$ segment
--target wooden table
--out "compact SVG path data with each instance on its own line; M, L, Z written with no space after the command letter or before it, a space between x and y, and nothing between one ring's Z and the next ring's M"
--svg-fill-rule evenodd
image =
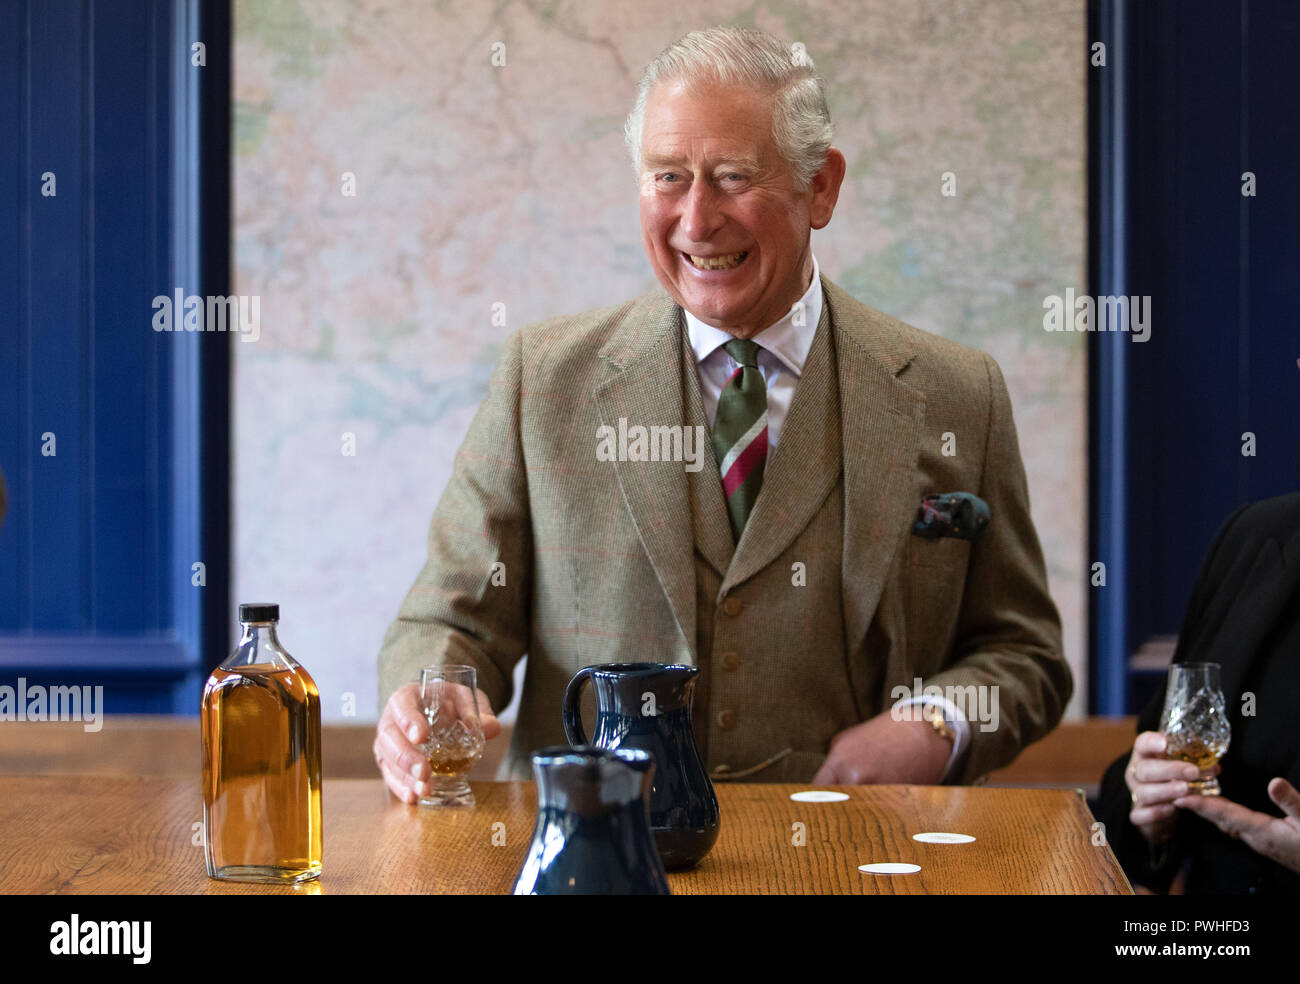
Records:
M0 722L0 775L105 775L189 778L200 774L202 745L198 718L167 715L109 715L98 733L86 733L81 722ZM1042 739L1024 749L1013 763L989 775L989 784L1073 789L1082 787L1092 795L1110 762L1133 747L1135 718L1093 718L1064 722ZM322 723L322 769L325 780L378 777L372 750L375 723L351 724ZM511 725L505 722L500 736L487 744L484 755L469 776L471 780L491 781L509 741Z
M146 894L509 893L531 838L536 802L533 783L473 783L478 805L474 810L427 810L397 802L377 779L327 780L324 786L324 873L319 881L295 888L220 882L206 878L201 837L202 802L198 780L91 776L0 776L0 893ZM851 798L836 803L800 803L789 800L797 785L719 783L722 831L713 851L695 870L668 875L674 894L774 894L1131 893L1131 887L1108 846L1094 844L1093 819L1079 793L1061 790L904 786L836 787ZM863 874L859 864L890 861L919 863L921 872L907 875ZM921 831L968 833L977 839L970 844L928 844L910 839Z

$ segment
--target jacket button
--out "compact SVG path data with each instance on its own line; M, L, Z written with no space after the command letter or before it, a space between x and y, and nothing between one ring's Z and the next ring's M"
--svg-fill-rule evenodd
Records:
M743 605L740 599L735 597L729 597L724 601L723 610L726 615L733 617L739 615L742 609Z
M734 671L740 668L741 662L737 653L733 651L727 651L722 654L721 661L723 668L728 671Z
M722 710L717 716L717 722L719 726L725 730L729 730L735 727L736 721L734 712L730 710Z

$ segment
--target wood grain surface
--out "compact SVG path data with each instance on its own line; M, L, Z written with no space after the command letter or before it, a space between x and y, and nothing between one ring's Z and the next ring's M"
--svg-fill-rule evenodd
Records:
M198 718L157 715L116 715L106 718L99 732L86 732L81 722L0 722L0 775L123 775L189 778L201 769L201 739ZM1028 746L1012 764L989 775L989 784L1095 788L1110 762L1133 747L1135 718L1092 718L1063 722L1040 741ZM378 775L372 752L375 724L323 724L322 728L323 772L327 779L372 778ZM509 740L511 727L506 723L500 736L487 744L484 755L471 774L471 780L492 780Z
M207 878L201 842L202 803L199 780L109 776L0 776L0 893L148 894L509 893L531 838L536 805L533 783L474 782L475 809L441 810L405 805L390 797L379 779L327 780L323 789L324 823L323 876L297 888L220 882ZM901 786L837 787L851 798L837 803L791 802L792 785L719 783L722 831L713 851L696 869L668 876L674 894L985 894L1132 893L1109 847L1094 843L1091 814L1077 792L1055 790ZM914 862L922 871L907 875L861 874L859 864L889 861ZM970 844L926 844L911 839L920 831L961 832L977 838Z

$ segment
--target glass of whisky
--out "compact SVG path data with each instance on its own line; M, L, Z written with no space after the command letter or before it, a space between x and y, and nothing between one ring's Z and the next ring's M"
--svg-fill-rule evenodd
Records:
M475 806L475 799L466 777L483 754L484 740L476 696L477 690L475 667L460 665L441 665L422 668L420 684L420 704L431 732L421 747L431 770L431 791L419 801L421 806Z
M1166 757L1192 763L1200 772L1198 778L1189 782L1189 792L1209 796L1221 795L1221 789L1213 770L1230 745L1231 731L1226 711L1226 701L1220 685L1220 665L1216 663L1186 663L1170 665L1160 731L1167 737Z

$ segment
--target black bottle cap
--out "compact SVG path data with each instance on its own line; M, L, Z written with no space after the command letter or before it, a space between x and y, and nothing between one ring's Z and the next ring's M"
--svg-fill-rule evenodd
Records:
M265 603L249 603L239 605L239 622L265 622L272 621L279 622L279 604Z

